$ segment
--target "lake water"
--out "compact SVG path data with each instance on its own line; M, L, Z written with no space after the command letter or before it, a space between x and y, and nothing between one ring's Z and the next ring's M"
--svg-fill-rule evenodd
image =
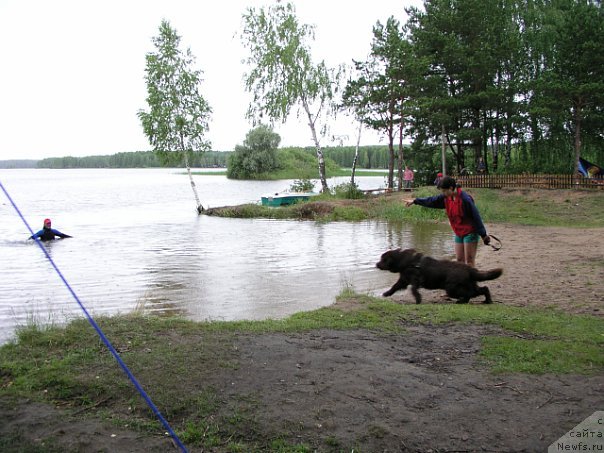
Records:
M196 215L194 197L187 177L183 169L87 169L65 170L18 169L0 171L0 180L34 232L40 229L44 218L51 217L54 227L74 238L43 245L92 316L139 311L164 315L178 315L194 320L230 320L282 318L293 313L331 305L344 286L352 286L356 291L377 295L394 283L396 276L376 269L375 263L383 251L396 247L415 247L436 256L452 252L451 230L445 225L410 225L371 221L319 223L310 221L289 221L216 218ZM30 233L4 193L0 190L0 208L3 234L0 242L0 343L12 338L17 327L32 322L40 324L61 324L83 313L37 244L26 240ZM202 205L212 207L258 202L262 195L286 190L293 181L232 181L223 176L194 176ZM360 188L373 189L384 186L384 177L357 177ZM345 182L350 178L329 179L329 186Z

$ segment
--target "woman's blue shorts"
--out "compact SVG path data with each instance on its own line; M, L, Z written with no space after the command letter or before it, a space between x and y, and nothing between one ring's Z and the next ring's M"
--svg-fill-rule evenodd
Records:
M458 244L465 243L470 243L479 242L480 238L480 236L476 233L471 233L462 237L456 236L455 237L455 243L460 243Z

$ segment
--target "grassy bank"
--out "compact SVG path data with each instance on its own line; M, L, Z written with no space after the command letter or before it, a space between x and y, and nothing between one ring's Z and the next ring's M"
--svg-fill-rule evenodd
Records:
M406 335L406 326L462 324L495 326L501 330L482 339L479 361L496 373L602 373L604 369L604 319L495 305L405 305L344 291L335 306L299 314L277 321L197 323L180 319L132 316L102 318L97 321L121 356L167 418L174 421L172 426L187 445L210 449L219 445L226 451L310 451L304 447L282 441L293 437L285 426L282 433L267 435L255 430L255 422L262 408L251 394L232 395L227 401L213 388L217 381L227 379L232 370L244 369L247 359L239 354L238 342L248 342L251 336L279 333L293 334L327 329L331 331L358 329L382 335ZM5 400L24 398L35 401L50 402L83 417L93 413L119 426L133 428L144 434L161 432L160 426L86 321L77 320L62 328L41 329L34 326L20 330L17 342L0 347L0 396Z
M283 171L263 175L256 179L277 180L281 179L290 180L301 179L300 172L296 168L291 170ZM380 176L387 177L389 171L385 170L355 170L355 176L359 177L364 176ZM328 178L335 177L351 177L351 169L341 169L331 169L327 176ZM227 173L226 169L223 171L196 171L192 172L193 175L202 176L225 176ZM308 179L316 179L316 176L312 176ZM317 172L313 167L312 171Z
M542 190L515 190L469 189L481 213L483 221L491 223L503 222L537 226L598 227L604 227L604 191ZM286 207L272 208L252 204L211 209L207 214L226 217L293 219L310 219L324 221L332 221L345 220L352 221L373 219L400 222L435 221L447 221L443 211L418 207L405 208L402 199L407 198L430 196L438 194L434 187L424 187L409 193L397 193L385 195L369 196L359 200L343 200L327 195L322 195L310 201Z

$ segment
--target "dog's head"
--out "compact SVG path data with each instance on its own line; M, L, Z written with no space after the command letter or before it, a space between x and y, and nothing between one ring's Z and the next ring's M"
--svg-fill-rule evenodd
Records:
M417 263L422 255L414 249L408 249L402 250L400 249L390 250L382 254L380 261L376 263L376 267L382 270L387 270L395 273L404 271L408 267Z

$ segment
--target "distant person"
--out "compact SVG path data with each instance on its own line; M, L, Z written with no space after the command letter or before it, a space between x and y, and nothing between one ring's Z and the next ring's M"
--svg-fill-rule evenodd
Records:
M486 165L482 157L483 156L480 156L477 165L477 172L480 174L485 174L486 172Z
M485 245L489 244L490 240L477 208L471 196L457 187L455 179L449 176L444 176L438 187L441 191L440 195L430 197L410 199L405 199L405 206L409 207L415 204L423 207L445 209L448 218L455 235L455 251L457 261L474 267L479 239L482 238Z
M403 173L404 190L406 191L410 191L412 187L414 178L414 172L407 166L405 166L405 169Z
M443 173L439 172L436 177L434 181L434 185L437 187L438 187L443 178Z
M44 220L43 229L33 235L28 239L39 239L42 241L48 241L53 240L57 237L62 238L71 238L72 236L63 233L55 229L52 229L51 224L51 220L47 218Z

